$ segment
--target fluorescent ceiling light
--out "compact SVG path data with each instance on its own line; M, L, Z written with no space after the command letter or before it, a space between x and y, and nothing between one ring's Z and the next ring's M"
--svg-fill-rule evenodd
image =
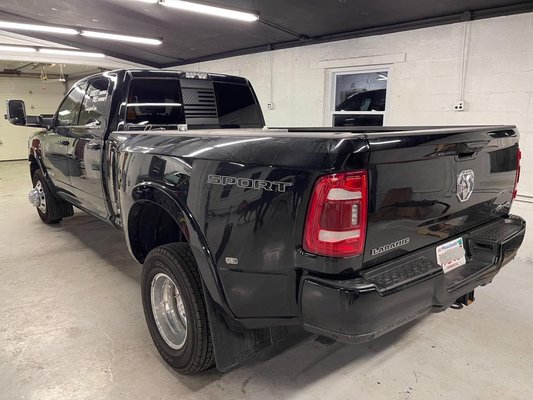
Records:
M105 57L105 54L99 53L90 52L76 51L69 50L55 49L42 48L38 50L40 53L47 54L59 55L79 57L103 58Z
M25 53L36 52L36 49L32 47L16 46L12 46L6 45L8 46L2 45L0 45L0 51L13 52L23 52Z
M152 45L158 45L162 44L162 40L158 38L141 37L119 34L105 32L101 32L89 30L81 30L70 28L22 23L5 21L0 21L0 29L33 31L40 32L71 35L80 35L88 37L136 43Z
M79 31L75 29L69 28L60 27L30 24L5 21L0 21L0 28L12 30L20 30L35 31L60 34L75 35L79 34Z
M161 39L141 37L125 35L112 33L102 32L87 30L82 30L80 35L92 38L98 38L112 40L120 41L137 43L153 45L161 45L162 41Z
M160 3L165 6L183 10L196 12L215 16L239 20L249 22L257 21L260 17L256 14L250 13L212 6L179 0L160 0Z

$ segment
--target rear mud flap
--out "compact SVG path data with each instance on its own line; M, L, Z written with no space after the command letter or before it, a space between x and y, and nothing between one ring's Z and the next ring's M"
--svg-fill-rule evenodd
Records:
M248 358L268 347L283 340L289 335L286 327L274 327L259 329L243 329L232 325L207 294L206 299L206 304L214 350L216 366L219 371L225 372L236 366Z

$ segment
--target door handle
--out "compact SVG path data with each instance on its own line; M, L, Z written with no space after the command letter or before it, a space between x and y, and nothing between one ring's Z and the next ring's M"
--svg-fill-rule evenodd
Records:
M101 149L101 145L97 143L89 143L87 146L88 149L93 150L99 150Z
M65 146L70 144L71 143L67 140L60 140L56 143L60 145L65 145Z

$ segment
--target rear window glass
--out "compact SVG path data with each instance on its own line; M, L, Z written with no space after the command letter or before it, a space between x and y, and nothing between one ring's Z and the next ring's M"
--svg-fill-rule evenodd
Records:
M184 124L185 120L180 91L179 79L156 79L136 78L131 81L126 110L126 123L144 126L153 125L173 125Z
M220 126L229 125L262 127L261 112L259 106L256 102L249 85L231 83L217 82L213 82L217 103Z

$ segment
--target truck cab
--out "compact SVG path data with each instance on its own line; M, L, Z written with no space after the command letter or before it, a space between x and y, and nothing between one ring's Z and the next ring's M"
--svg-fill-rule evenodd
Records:
M264 127L264 120L254 92L248 82L242 78L217 75L212 76L202 73L168 72L139 70L127 70L102 73L79 81L69 90L50 123L49 128L32 137L32 150L35 163L40 163L58 192L74 205L102 219L115 220L106 195L107 190L104 179L108 172L105 155L106 141L111 132L118 130L129 131L156 131L176 129L201 129L260 128Z

